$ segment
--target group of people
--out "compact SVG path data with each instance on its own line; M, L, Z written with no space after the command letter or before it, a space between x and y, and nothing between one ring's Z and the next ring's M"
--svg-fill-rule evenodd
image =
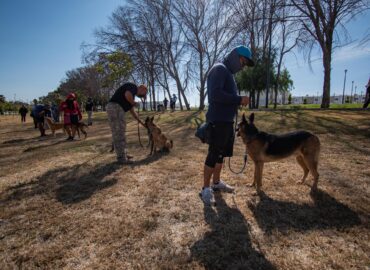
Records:
M172 94L174 95L170 96L170 109L172 113L173 111L174 113L175 109L177 98L176 94ZM163 101L164 110L166 111L168 106L168 100L166 96Z
M75 93L71 93L67 95L65 100L61 103L59 107L54 104L51 105L47 104L38 104L36 99L33 100L34 104L30 114L34 121L35 129L39 129L41 138L42 137L46 136L45 131L47 127L45 125L45 117L49 117L55 122L60 122L60 112L64 113L63 114L63 121L65 129L68 135L67 141L73 141L77 130L76 126L82 119L82 114L79 105L77 101L77 97ZM87 102L85 106L88 116L88 125L92 125L92 119L93 103L92 98L89 97ZM25 122L25 118L28 111L23 105L19 111L21 115L23 121Z

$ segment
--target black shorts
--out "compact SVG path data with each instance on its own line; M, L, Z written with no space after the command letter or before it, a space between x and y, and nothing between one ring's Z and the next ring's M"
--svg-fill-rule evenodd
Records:
M36 122L37 123L44 123L44 116L37 116L39 117L34 117L34 119Z
M78 115L70 115L70 118L71 124L76 125L80 122L79 121Z
M221 155L224 157L230 157L233 155L234 133L233 123L231 122L214 122L216 123L211 123L210 132L210 138L209 147L208 151L211 152L217 153L218 156Z

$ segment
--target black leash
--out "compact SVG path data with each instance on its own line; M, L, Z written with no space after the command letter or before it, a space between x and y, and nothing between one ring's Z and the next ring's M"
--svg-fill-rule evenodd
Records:
M228 163L229 169L232 173L237 174L241 174L245 170L247 163L247 152L245 152L244 155L244 162L243 166L241 170L236 172L231 167L231 157L229 157ZM233 142L235 145L235 140L236 136L235 135L237 131L237 123L238 115L238 111L237 111L235 119L234 132L233 137L234 135Z
M140 130L140 124L138 120L137 123L137 127L138 135L139 143L142 148L144 148L144 147L141 141ZM152 137L150 133L150 130L146 127L148 134L148 143L146 147L147 148L149 147L151 143ZM137 114L139 118L139 105L137 108ZM142 99L142 103L143 105L143 101Z

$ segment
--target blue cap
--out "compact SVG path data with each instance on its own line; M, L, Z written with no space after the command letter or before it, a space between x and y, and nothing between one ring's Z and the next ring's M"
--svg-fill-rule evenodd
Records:
M252 55L250 49L246 47L241 45L241 46L236 47L236 49L239 55L242 56L243 56L249 60L249 62L248 66L254 66L254 61L252 59Z

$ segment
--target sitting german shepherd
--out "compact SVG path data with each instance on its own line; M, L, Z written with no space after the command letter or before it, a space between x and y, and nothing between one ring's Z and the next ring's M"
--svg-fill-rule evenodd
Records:
M315 179L311 189L316 191L318 183L319 175L317 170L320 147L320 142L318 136L306 131L298 131L277 135L259 131L254 124L254 113L252 113L249 118L249 123L246 119L244 113L241 121L238 126L237 136L241 136L245 145L246 145L247 152L255 164L254 181L252 185L256 187L257 193L260 193L262 185L262 175L264 163L275 161L288 157L292 155L296 155L296 159L298 163L302 168L304 172L303 178L298 182L302 184L304 183L309 171Z
M56 130L62 129L64 133L66 132L65 128L64 123L55 122L49 117L44 117L51 131L53 136L55 137L56 136L55 131L56 133Z
M169 152L170 149L173 148L173 141L168 139L162 132L160 128L155 124L153 123L154 117L151 118L147 117L145 121L145 125L149 131L152 142L150 155L153 155L153 149L155 154L157 152L157 148L161 151L165 152Z

